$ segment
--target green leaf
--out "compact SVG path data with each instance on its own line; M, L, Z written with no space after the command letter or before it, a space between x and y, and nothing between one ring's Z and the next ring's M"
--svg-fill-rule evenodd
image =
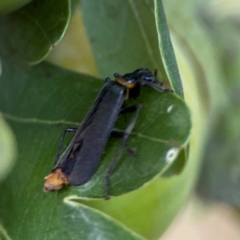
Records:
M65 222L66 222L68 235L69 235L70 239L74 239L78 238L83 239L107 239L111 240L118 239L141 240L144 240L144 238L129 230L123 225L112 218L96 210L94 210L84 205L74 202L74 198L65 198L64 201L65 205L62 210ZM75 223L77 222L81 223L81 227L86 230L81 232L79 234L75 234L79 232L79 225Z
M123 73L139 67L147 67L151 69L157 68L161 80L166 81L168 77L175 91L178 95L183 97L183 91L172 46L164 13L163 7L157 6L158 10L157 14L162 18L157 30L154 15L154 10L153 1L148 1L140 0L136 2L131 0L124 3L120 1L111 1L107 0L91 2L82 0L82 8L85 25L96 62L102 77L106 77L109 73L109 68L114 71ZM172 169L172 174L175 174L181 170ZM184 163L176 161L176 164L184 166ZM161 58L159 54L159 41L161 42L160 47ZM95 22L101 22L100 26ZM165 65L166 73L164 69L163 62ZM181 159L185 162L187 159Z
M60 137L64 128L71 126L78 126L89 109L102 86L103 82L88 76L71 72L46 63L31 67L16 60L8 53L4 54L4 45L0 44L3 58L3 75L1 81L2 86L0 90L0 107L4 117L8 120L16 136L19 147L19 159L18 163L7 179L1 186L0 191L5 193L0 199L0 214L3 224L12 238L25 239L45 239L68 238L69 234L68 229L69 225L61 222L65 215L62 213L61 198L74 194L80 197L104 197L103 172L109 164L115 154L120 140L110 139L97 172L91 180L83 186L66 188L62 191L48 194L42 191L45 176L51 171ZM142 104L142 111L135 128L129 140L129 146L137 148L137 157L132 157L125 151L111 178L111 193L116 196L138 188L168 167L175 156L169 156L169 152L177 153L187 141L191 126L189 112L184 102L173 94L169 93L160 93L148 87L144 86L141 97L128 104ZM131 114L127 116L121 116L117 124L118 129L124 129L131 118ZM77 237L82 231L87 232L89 228L79 228L80 224L77 220L75 228ZM72 217L78 217L73 212ZM32 227L28 227L30 223Z
M110 194L116 196L136 189L140 187L164 170L173 162L187 140L190 132L190 120L189 113L184 103L173 94L165 93L160 94L148 88L144 88L140 97L135 101L128 102L126 106L130 105L141 104L142 108L138 119L131 136L128 141L129 146L137 149L137 156L132 156L126 151L124 151L119 163L110 178L111 184ZM90 181L84 185L77 188L71 188L71 192L80 196L99 197L104 197L104 175L116 153L121 140L111 139L107 145L102 159L101 164L96 173ZM131 118L123 115L119 117L119 121L116 123L117 129L124 130Z
M91 47L92 48L96 63L100 71L101 77L105 77L109 74L109 70L123 73L132 71L140 67L147 67L153 70L156 68L159 70L159 78L164 81L167 80L165 71L159 53L158 42L153 9L153 2L141 0L136 1L130 0L123 3L122 1L100 0L92 1L82 0L81 9L84 17L84 21Z
M169 80L175 93L182 97L184 97L182 84L174 52L169 32L162 2L162 0L156 0L154 1L155 5L155 12L157 29L160 53L162 57L164 66Z
M38 142L47 139L55 142L54 148L56 152L58 142L54 136L61 134L64 128L68 127L72 122L76 127L81 122L94 100L98 92L101 88L102 83L93 79L87 81L88 77L71 73L55 68L48 64L42 64L41 66L33 68L25 67L12 63L9 69L5 65L5 77L2 78L4 91L1 98L1 108L6 118L13 121L12 125L17 135L21 136L21 143L27 137L27 142L31 139L36 139L35 144L28 142L32 147L34 146L33 154L38 150L39 146ZM142 107L139 118L128 142L130 147L137 147L137 156L132 156L126 151L123 152L122 157L120 161L111 177L112 186L111 191L111 195L119 195L138 188L150 180L160 172L165 170L174 160L183 146L187 141L191 126L189 112L185 104L173 94L169 93L160 93L146 86L142 90L142 94L137 100L129 101L127 106L141 103ZM102 158L100 166L92 179L87 183L82 186L68 189L69 191L80 196L97 197L104 197L104 173L110 164L115 155L120 143L119 139L111 139L107 145ZM124 130L131 119L131 114L120 116L116 126L119 130ZM53 150L52 145L49 149L49 144L45 140L42 146L44 155L50 151L48 158L54 160ZM48 169L45 169L45 176L49 173L53 163L48 161L43 155L41 161L47 161ZM28 137L24 134L22 125L28 123L28 130L31 131ZM7 104L3 104L12 92L14 93L11 97L11 101ZM65 86L65 79L71 79L71 84ZM36 89L43 92L41 95L36 95ZM22 83L15 84L20 78ZM60 123L64 124L60 127L55 125ZM49 81L51 81L52 88L49 88ZM23 154L31 154L29 150ZM61 90L64 89L64 96ZM58 112L55 111L57 105ZM44 134L48 134L47 138Z
M12 127L17 139L19 146L19 159L18 163L10 175L2 185L0 191L4 193L0 200L0 211L1 221L12 239L55 239L64 236L62 239L69 239L69 234L67 230L68 223L63 225L64 215L58 212L62 209L58 194L47 194L43 192L43 177L51 169L54 157L61 133L64 126L61 126L61 122L68 124L72 124L64 120L65 117L72 119L81 111L86 112L91 103L79 108L81 101L78 91L80 89L86 93L90 83L92 90L87 92L93 99L99 90L100 82L91 80L88 76L83 76L86 82L85 87L81 84L79 75L56 68L48 64L44 64L38 67L33 67L25 66L16 61L8 61L3 56L3 75L1 81L2 85L1 104L1 110ZM66 93L64 84L71 86ZM71 98L74 95L78 96L78 103L75 98ZM84 229L76 232L78 236ZM68 109L74 106L73 112ZM77 220L77 226L82 225ZM38 224L44 219L43 224ZM69 78L69 82L65 81ZM7 217L11 215L11 219Z
M4 222L8 227L8 232L0 223L0 237L3 237L3 240L16 239L36 239L34 240L47 239L51 240L60 239L67 239L71 240L78 239L88 240L97 239L112 240L117 239L142 240L146 239L131 231L119 222L99 211L76 202L71 197L63 199L63 201L59 201L56 196L48 198L47 202L43 198L39 198L43 201L40 202L32 196L32 200L22 209L21 208L12 213L14 217L14 221L8 218L4 218ZM24 210L25 214L20 217L21 210ZM20 220L24 220L20 226L19 223ZM30 225L31 223L31 228L26 228ZM1 210L0 213L5 212Z
M22 7L32 1L30 0L1 0L0 3L0 15L9 13L14 11Z
M36 0L17 11L11 14L1 17L0 20L2 38L5 38L5 44L7 44L26 61L33 64L37 63L44 59L49 52L62 38L67 28L70 16L70 5L69 0L55 1L57 0Z
M3 120L1 114L0 116L0 133L1 131L0 138L0 182L5 178L12 168L13 166L16 155L16 151L15 140L11 130L10 129L7 123Z

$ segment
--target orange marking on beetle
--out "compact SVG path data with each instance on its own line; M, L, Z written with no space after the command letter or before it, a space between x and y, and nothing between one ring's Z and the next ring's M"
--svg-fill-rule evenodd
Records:
M60 189L65 185L69 184L69 180L67 176L62 172L61 168L56 168L52 173L45 177L46 181L44 185L44 191L47 192L58 190Z
M124 86L129 89L134 88L136 86L136 82L130 83L129 83L123 78L117 78L114 80L120 84L120 85Z

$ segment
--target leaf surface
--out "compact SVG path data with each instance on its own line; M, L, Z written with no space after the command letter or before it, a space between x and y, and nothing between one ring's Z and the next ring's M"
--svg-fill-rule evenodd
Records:
M15 54L17 52L19 56L29 63L36 64L45 58L48 53L62 38L67 28L70 16L70 4L69 0L56 1L54 0L37 0L16 11L0 18L1 30L1 38L4 38L7 45L14 50Z

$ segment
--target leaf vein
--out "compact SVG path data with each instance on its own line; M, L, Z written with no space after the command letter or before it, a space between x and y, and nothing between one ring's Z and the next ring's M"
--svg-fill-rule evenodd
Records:
M65 119L59 120L48 120L32 118L27 118L16 117L9 114L3 113L2 114L5 118L16 122L24 123L28 123L45 124L53 125L60 124L64 124L78 126L82 123L77 122L73 122L64 120ZM159 142L167 144L170 142L167 140L162 139L153 137L139 133L133 131L133 132L130 133L130 135L133 135L150 140L154 142ZM116 127L116 130L120 131L124 131L121 129L117 129Z
M20 12L20 13L27 18L34 24L35 24L36 28L37 26L43 34L43 35L47 41L51 44L52 44L51 40L50 39L47 35L45 31L43 30L45 29L42 29L41 25L33 18L25 12L23 11Z

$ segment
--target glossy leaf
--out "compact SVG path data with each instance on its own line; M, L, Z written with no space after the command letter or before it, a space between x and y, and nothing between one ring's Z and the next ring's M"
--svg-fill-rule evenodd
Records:
M83 13L84 21L85 25L96 63L100 71L101 77L106 77L109 73L109 69L112 69L117 72L128 72L141 67L147 67L153 70L156 68L159 70L159 79L166 81L166 76L159 53L157 35L155 24L153 6L153 2L141 0L135 1L131 0L122 2L123 1L99 0L94 1L82 0L81 9Z
M166 21L163 7L161 1L156 1L155 8L155 12L157 30L155 25L153 1L145 1L141 0L124 2L118 1L113 2L108 0L91 2L92 1L83 0L82 3L83 14L90 41L96 61L103 77L107 74L108 69L115 69L120 72L125 72L135 68L144 66L153 69L157 68L161 79L166 80L166 77L170 81L175 92L183 98L183 92L181 80L178 70L176 61ZM110 52L105 50L111 46ZM96 22L101 22L101 25L96 25ZM89 14L91 9L91 14ZM160 47L160 56L159 54Z
M37 0L15 12L0 18L1 32L1 38L5 38L5 43L8 43L10 48L14 49L14 51L26 61L33 64L38 62L45 58L48 53L60 40L64 34L70 18L70 5L69 0L55 1L57 0Z
M3 194L0 200L0 209L1 222L6 229L1 229L3 236L6 232L13 239L57 239L75 239L81 237L84 239L91 239L92 233L94 229L96 233L105 237L113 233L118 233L115 238L120 240L123 235L128 239L141 239L133 236L119 224L109 223L113 221L108 219L100 214L79 206L70 214L71 208L64 206L61 200L62 198L59 193L47 194L43 192L43 177L51 168L56 150L62 130L65 125L75 124L64 119L66 116L74 121L74 118L79 119L79 112L84 114L88 109L91 102L80 107L82 98L78 91L88 92L87 96L93 99L98 92L99 88L102 84L100 81L95 81L91 78L56 68L48 64L32 68L19 64L15 61L9 61L7 65L4 57L3 60L3 69L5 70L2 79L2 85L5 90L1 97L1 111L12 127L17 139L19 146L19 159L18 163L5 182L1 185L0 190ZM94 222L101 224L106 227L106 220L109 232L101 232L101 228L94 228ZM70 226L73 230L69 233ZM85 81L83 85L81 79ZM65 86L69 86L67 91ZM69 82L65 81L69 78Z
M163 6L159 3L155 4L155 9L156 13L154 17L154 2L142 0L136 1L128 1L123 3L120 1L112 1L108 0L91 2L82 0L82 8L85 24L96 63L100 71L102 77L106 77L109 73L109 69L113 69L117 72L124 72L144 66L153 70L157 67L159 78L164 81L169 80L174 90L179 96L183 97L183 92L182 85L177 66L167 26ZM168 176L179 173L179 170L172 168L171 175L169 171ZM187 159L181 159L177 165L182 165ZM155 17L159 20L156 27L156 22ZM101 25L96 25L96 22L101 22Z
M171 83L172 87L176 94L177 94L182 97L184 97L182 84L174 52L168 28L165 14L162 2L162 0L156 0L154 1L155 5L155 9L156 23L157 28L159 45L160 53L162 57L164 66L165 67L168 78Z
M68 72L63 72L60 76L60 70L44 63L42 66L33 68L24 67L25 69L16 65L10 69L5 68L6 75L3 81L5 82L1 99L1 107L3 112L10 119L15 120L16 131L25 138L19 123L28 122L28 130L36 136L38 131L43 127L48 135L47 139L53 141L50 136L50 132L54 130L59 133L72 122L76 125L81 122L101 87L102 83L99 81L86 81L88 77L75 74L75 78L79 77L81 81L76 80L72 77L67 76ZM177 156L178 152L187 141L191 126L189 113L185 104L172 93L160 93L146 86L143 89L141 96L136 100L128 102L129 105L141 104L142 107L139 118L132 134L129 140L129 145L137 148L137 156L132 156L125 150L120 161L111 178L112 185L113 185L111 193L117 195L133 190L141 186L167 167ZM111 139L107 145L106 149L96 174L89 182L82 186L75 188L69 190L84 196L95 197L104 197L104 174L115 154L120 142L118 139ZM116 126L119 130L124 130L131 119L131 113L127 116L120 116ZM12 91L14 94L9 103L4 105L5 97L9 97ZM45 174L49 173L54 159L53 155L46 171ZM71 84L64 86L65 80L71 78ZM44 138L44 144L49 148L46 138L42 136L39 140ZM36 89L44 93L37 95L35 93ZM55 128L57 123L62 123L63 126ZM174 154L173 158L168 159L170 153ZM21 79L21 83L15 84L19 79ZM40 124L43 119L43 125L36 124L38 121ZM46 154L48 152L46 148L43 152ZM52 88L48 88L51 81ZM37 141L34 148L38 148ZM27 139L36 138L32 136ZM61 90L64 89L64 96ZM83 102L86 104L77 105ZM67 120L60 120L67 117ZM46 131L48 128L53 130ZM57 145L59 143L54 139ZM90 92L86 95L86 91Z
M64 203L65 205L62 210L65 222L66 222L68 232L70 239L75 239L76 237L82 239L107 239L112 240L117 239L144 240L144 238L129 230L123 225L116 221L112 218L98 211L78 203L74 201L74 196L71 200L71 196L70 198L64 198ZM80 227L76 224L76 221L80 223L82 228L87 230L79 232L81 234L76 235Z
M20 62L10 58L15 55L15 51L3 54L5 43L0 50L3 55L4 73L1 84L0 95L0 109L16 135L19 146L19 161L13 171L0 188L4 195L0 200L0 212L1 222L9 235L14 239L75 239L81 237L85 239L91 239L93 229L99 234L99 238L106 239L106 232L101 232L101 227L106 228L108 224L117 239L140 239L110 218L111 223L100 213L80 205L72 204L72 194L76 195L75 200L84 197L104 197L104 178L102 173L109 165L119 145L119 140L110 139L104 153L97 173L86 185L78 187L68 187L61 191L47 194L42 191L44 181L43 177L49 173L53 164L60 137L64 128L79 125L102 86L103 82L89 76L74 73L44 63L36 67L30 67ZM122 194L138 188L156 177L171 165L166 160L167 151L171 149L176 150L183 147L187 140L190 129L189 112L182 100L170 93L159 93L145 86L140 98L127 104L143 104L142 111L134 130L129 139L129 147L136 147L137 153L136 157L131 156L125 151L111 178L111 195L117 195ZM123 32L124 38L130 45L122 45L121 38L116 38L114 42L120 44L116 54L111 54L110 41L102 51L104 58L98 60L103 78L110 75L115 71L122 73L133 70L140 66L155 68L155 61L149 60L152 50L158 49L157 39L151 37L148 41L143 37L143 45L136 42L143 29L148 32L147 36L157 36L155 31L152 7L147 1L130 1L128 6L134 15L128 15L132 23L136 19L134 34L128 40L133 28L129 28ZM155 234L163 231L168 226L184 201L193 183L188 178L194 179L194 171L188 164L188 171L179 178L161 182L151 191L142 193L141 198L147 195L154 203L146 219L145 212L149 210L142 200L143 208L136 208L135 215L127 217L129 222L134 218L133 225L137 222L136 216L150 223L142 223L144 230L135 229L149 236L152 220L152 216L159 212L167 214ZM130 114L120 117L116 127L123 130L131 118ZM110 17L122 16L115 21L115 27L124 20L123 12L116 11L112 16L110 11L114 9L110 5L109 11ZM107 6L97 2L84 13L93 18L97 14L93 8L97 6ZM182 192L173 200L172 195L182 186ZM95 21L94 32L102 26ZM161 64L161 59L157 56L157 69ZM132 210L136 207L134 200L129 206ZM109 202L97 201L104 204L109 209ZM127 208L118 209L118 204L113 207L121 212ZM94 52L96 59L100 56L98 50ZM71 136L67 137L66 144L70 141ZM134 55L135 44L138 50ZM111 198L111 204L117 198ZM129 204L126 199L123 205ZM164 76L164 72L160 71L160 75ZM114 33L114 28L108 28ZM104 37L99 30L99 36ZM101 41L97 48L101 48ZM145 24L145 20L151 24Z
M130 105L141 104L142 108L138 120L128 141L128 145L137 151L136 156L132 156L125 150L116 168L110 178L111 184L110 194L115 195L119 195L138 188L158 174L166 169L176 158L179 152L187 140L190 132L190 120L188 110L183 102L172 94L166 93L161 94L146 87L142 90L142 94L136 101L132 101ZM101 164L96 173L90 181L84 185L77 188L71 188L72 193L85 196L96 197L100 197L104 196L104 175L116 153L121 140L111 139L107 145L102 159ZM130 116L119 116L119 120L116 125L119 130L124 130L131 119Z
M12 238L32 239L34 235L43 238L54 239L57 233L53 233L50 229L56 229L56 218L58 219L60 199L64 196L76 194L80 197L104 197L103 173L114 155L119 144L119 140L110 139L102 158L100 165L95 175L87 184L77 187L69 187L57 193L44 193L42 190L45 176L51 171L60 137L64 128L71 126L78 126L89 109L102 86L103 82L88 76L70 72L46 63L33 67L20 63L14 59L9 58L9 53L3 56L3 68L2 85L0 97L0 105L3 115L11 126L16 136L19 147L19 162L1 187L1 192L6 193L0 200L0 215ZM169 155L169 151L174 153L186 143L191 127L188 109L182 101L172 93L160 93L146 86L142 92L141 97L128 103L132 105L136 103L143 105L139 119L129 140L129 145L137 148L137 157L131 156L125 151L111 178L111 195L117 195L122 194L138 188L150 180L164 170L176 156ZM127 116L121 116L116 126L120 129L124 129L131 118L131 114ZM67 234L67 226L63 225L58 235ZM24 230L29 223L29 218L34 226L28 231ZM48 223L39 226L40 218ZM22 222L20 229L18 222Z

